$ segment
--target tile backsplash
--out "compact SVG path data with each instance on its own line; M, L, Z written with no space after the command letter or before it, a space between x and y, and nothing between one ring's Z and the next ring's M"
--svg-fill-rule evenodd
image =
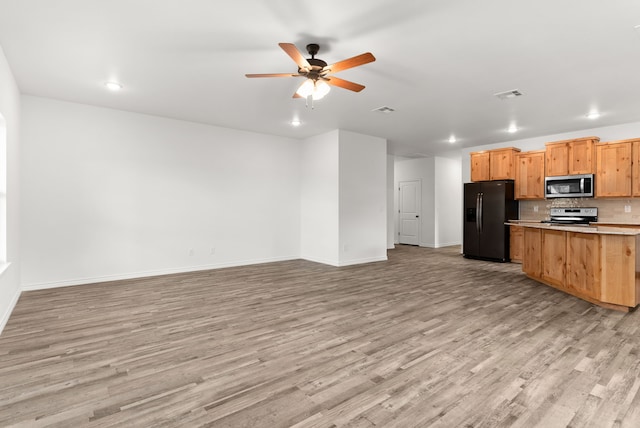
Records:
M598 221L603 222L628 223L640 224L640 198L555 198L557 199L537 200L530 200L520 201L520 219L525 220L539 221L549 219L551 208L560 207L598 207Z

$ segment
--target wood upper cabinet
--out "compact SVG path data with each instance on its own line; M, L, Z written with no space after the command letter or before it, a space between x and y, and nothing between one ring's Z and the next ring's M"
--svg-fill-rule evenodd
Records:
M600 242L601 238L599 234L592 234L568 232L567 237L568 246L567 253L567 277L566 288L573 291L579 295L595 299L600 300L601 296L601 276L600 272L601 264Z
M632 196L632 152L633 144L629 141L616 142L600 143L596 144L596 164L595 197L627 197Z
M533 151L518 153L516 156L515 193L515 199L544 199L545 151L542 150L538 151Z
M584 138L547 143L546 148L545 176L561 176L577 174L587 174L595 172L595 162L594 158L595 154L594 145L599 141L599 137L586 137Z
M542 279L563 289L566 283L566 232L559 230L542 230Z
M481 152L476 152L470 153L471 165L471 181L475 182L480 181L486 181L490 180L490 156L489 151L483 151Z
M632 147L632 196L640 196L640 139L636 139L631 141Z
M471 167L471 181L483 181L496 180L515 179L515 175L516 161L515 156L521 149L510 147L507 148L470 153Z
M516 155L521 150L516 148L511 147L509 148L493 150L489 151L490 157L490 180L498 180L515 179Z

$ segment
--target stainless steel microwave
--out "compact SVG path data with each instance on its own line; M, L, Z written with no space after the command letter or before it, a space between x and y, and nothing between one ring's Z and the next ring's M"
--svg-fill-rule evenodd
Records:
M594 196L594 174L583 174L581 175L559 176L545 178L545 198L563 198L590 197Z

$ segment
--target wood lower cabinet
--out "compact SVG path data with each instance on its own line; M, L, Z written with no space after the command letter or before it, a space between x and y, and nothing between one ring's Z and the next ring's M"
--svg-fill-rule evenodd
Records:
M601 258L600 249L600 235L594 234L576 233L568 232L567 237L568 247L567 254L569 254L566 265L567 275L566 288L594 299L599 299L601 294L601 281L600 262Z
M566 232L557 230L542 230L542 279L552 284L560 287L564 287L566 282Z
M640 250L637 236L613 235L608 235L606 239L602 239L601 248L602 255L600 268L602 277L601 296L602 301L625 306L633 307L639 303L640 293L640 277L638 255ZM635 283L635 287L631 286Z
M515 226L511 225L510 228L510 258L512 262L521 263L523 258L523 227L519 226Z
M607 233L603 231L606 227L598 227L598 233L590 233L523 225L523 256L522 271L531 278L588 301L608 308L627 311L640 304L640 236L632 232L628 234L620 233L618 227L616 232Z
M537 278L542 278L542 229L523 227L523 253L522 268L523 272L532 277Z

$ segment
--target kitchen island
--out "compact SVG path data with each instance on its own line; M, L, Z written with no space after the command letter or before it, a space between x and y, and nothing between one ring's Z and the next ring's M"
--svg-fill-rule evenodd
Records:
M587 226L571 226L519 221L507 224L523 227L522 271L530 278L595 304L608 308L624 311L633 310L640 302L640 229L610 226L601 226L594 224Z

